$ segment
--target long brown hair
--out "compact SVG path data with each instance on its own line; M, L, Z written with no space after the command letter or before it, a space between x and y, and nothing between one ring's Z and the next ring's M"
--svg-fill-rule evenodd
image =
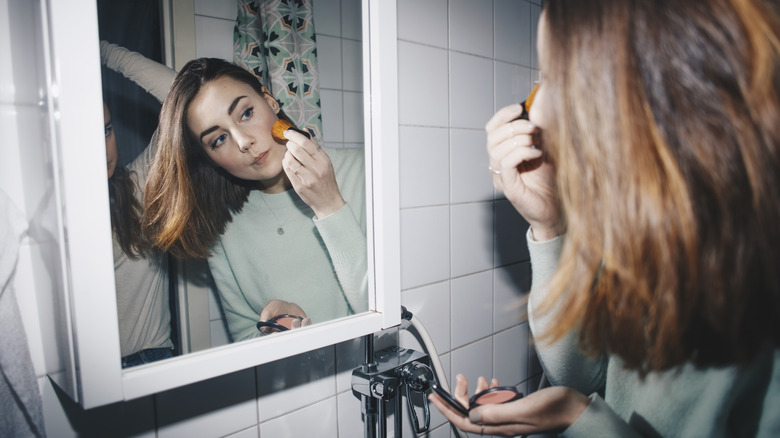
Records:
M672 368L689 361L701 367L748 362L767 340L780 346L780 43L778 10L771 2L758 0L714 0L702 1L548 0L542 18L546 25L543 75L554 123L543 135L557 172L557 183L566 220L567 234L560 263L543 309L551 310L553 301L562 301L559 323L546 334L555 339L577 326L586 352L617 354L629 368L646 372Z
M213 80L226 76L249 85L261 96L267 92L254 75L240 67L223 60L214 58L200 58L187 63L175 78L170 91L162 106L158 131L158 150L151 167L145 188L145 206L144 229L152 238L154 245L169 251L177 257L191 256L197 258L206 258L234 213L240 212L254 183L236 178L214 165L199 143L191 137L186 122L186 115L191 102L205 85ZM281 110L278 117L287 118Z
M132 178L132 173L122 166L117 166L111 178L108 179L109 197L109 206L112 230L120 247L129 258L136 258L147 256L151 249L148 241L141 231L142 206L135 195L136 185Z

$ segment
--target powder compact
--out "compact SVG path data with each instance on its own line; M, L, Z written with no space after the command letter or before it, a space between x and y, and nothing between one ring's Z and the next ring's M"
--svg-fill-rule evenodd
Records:
M508 403L523 397L523 394L519 392L516 388L509 386L499 387L491 388L474 395L470 399L470 405L469 410L483 405Z
M463 416L468 416L468 410L484 405L507 403L523 397L523 394L513 387L509 386L491 388L474 395L470 399L469 404L469 408L467 409L462 405L448 392L439 386L438 382L434 381L431 385L431 389L436 393L447 403L456 410Z

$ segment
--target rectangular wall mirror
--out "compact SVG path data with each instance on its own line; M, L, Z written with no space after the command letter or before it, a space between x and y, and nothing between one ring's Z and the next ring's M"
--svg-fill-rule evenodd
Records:
M322 76L319 83L322 108L321 146L335 148L364 148L366 183L367 310L318 321L311 326L247 340L232 339L214 288L196 280L208 273L206 263L175 260L172 314L177 356L137 367L122 369L108 196L103 115L103 95L99 41L107 28L120 29L123 23L104 23L122 16L135 21L128 27L135 30L138 19L120 11L111 12L100 4L119 3L90 0L54 0L45 10L44 34L48 88L45 99L50 109L54 164L59 186L56 196L61 220L63 279L60 301L58 344L60 371L49 376L85 409L136 398L265 363L382 330L400 323L400 286L398 182L398 134L396 5L394 1L358 0L335 2L342 10L314 6L314 24L321 20L323 32L317 38L318 56L326 72L343 71L350 77ZM197 26L199 20L192 1L163 0L152 21L161 20L152 44L160 48L157 54L146 54L178 70L190 57L215 55L199 53L189 26ZM128 139L121 165L142 151L148 133L134 125L115 130L118 137ZM112 119L128 119L142 112L123 95L113 98ZM346 38L335 34L351 15L360 31ZM349 69L350 60L361 64ZM137 130L139 140L129 140Z

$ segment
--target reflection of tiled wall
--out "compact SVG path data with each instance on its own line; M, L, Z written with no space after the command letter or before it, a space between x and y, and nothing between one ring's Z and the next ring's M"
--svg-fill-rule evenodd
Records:
M488 176L483 126L495 109L523 98L535 76L535 23L540 3L523 0L398 0L401 193L402 302L423 322L433 338L449 376L462 372L473 382L477 375L496 376L502 383L533 387L539 368L528 345L527 324L513 305L528 286L528 260L523 239L525 227L507 201L494 193ZM38 317L38 308L55 285L44 276L33 276L33 269L57 265L54 238L38 231L25 238L13 281L43 399L47 436L228 437L241 438L307 436L350 438L363 436L359 403L350 390L350 372L363 358L358 341L349 342L129 402L83 411L55 391L46 376L44 357L49 322ZM38 103L39 52L34 19L36 1L0 0L0 31L0 50L11 55L10 62L0 63L0 128L6 143L0 166L0 186L26 215L36 231L45 230L52 178L49 168L28 158L47 155L48 145ZM233 15L220 18L234 0L196 0L196 29L227 26ZM345 127L360 117L343 116L339 122L326 124L326 142L350 144L352 140ZM348 19L323 31L324 46L338 47L337 30L345 30ZM434 413L431 437L448 437L452 434L440 414ZM348 84L322 86L323 90L344 96L355 92ZM316 8L339 4L350 11L353 0L315 0ZM357 40L342 33L341 53L352 51ZM329 126L343 126L342 140L329 138ZM419 349L417 343L402 331L402 346ZM328 61L320 66L322 74L339 69ZM206 51L199 38L198 55L222 56ZM392 332L379 345L393 341Z

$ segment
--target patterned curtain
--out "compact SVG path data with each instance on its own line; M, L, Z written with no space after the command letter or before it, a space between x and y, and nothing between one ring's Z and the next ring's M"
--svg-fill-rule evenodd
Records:
M234 62L255 74L281 104L285 112L297 127L307 129L320 139L322 127L316 42L313 18L312 0L237 0L238 6L237 22L234 31Z

